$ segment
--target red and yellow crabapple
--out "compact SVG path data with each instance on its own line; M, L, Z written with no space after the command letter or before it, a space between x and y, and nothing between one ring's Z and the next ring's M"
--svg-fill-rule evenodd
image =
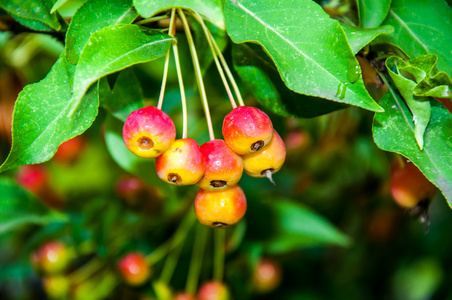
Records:
M241 220L245 214L247 207L246 197L242 189L237 184L227 189L216 191L208 191L200 189L196 195L194 203L195 213L200 223L204 225L216 228L223 227L227 227L235 224Z
M144 255L139 252L130 252L125 255L119 260L118 265L119 272L122 277L126 283L130 285L137 286L144 284L149 278L151 274L151 271L149 266Z
M205 190L216 190L225 189L238 183L243 173L243 162L242 158L230 149L222 139L217 139L204 143L201 147L201 151L205 159L206 165L205 171L203 176L196 184L201 188Z
M176 132L174 124L170 117L158 108L152 106L149 106L136 110L129 115L125 122L123 129L123 137L126 147L137 156L143 158L154 158L159 156L171 146L175 139Z
M243 157L244 167L245 172L249 175L253 177L267 177L274 183L271 175L276 172L280 170L285 160L286 155L286 151L284 143L278 133L274 129L273 137L271 141L268 146L260 151Z
M229 300L230 298L230 294L229 290L225 284L219 281L209 281L202 284L198 292L197 297L198 300Z
M409 209L416 207L421 201L427 200L431 200L435 194L437 190L436 188L411 161L406 161L403 166L397 162L393 163L391 170L391 177L390 186L392 195L396 203L402 207Z
M189 185L194 184L200 180L204 174L205 170L205 159L198 144L195 140L188 138L176 140L171 146L171 147L156 159L155 168L156 166L157 175L165 182L175 185Z
M273 128L271 120L264 112L254 107L244 106L240 106L235 108L224 118L222 130L224 139L229 148L241 155L245 155L254 153L265 147L272 140Z
M264 258L259 261L254 271L253 278L253 286L255 290L259 293L267 293L277 288L281 281L282 277L282 271L280 265L276 261Z
M41 272L52 275L60 273L64 271L69 264L72 256L70 251L65 244L59 241L49 241L43 245L35 251L30 254L31 265Z

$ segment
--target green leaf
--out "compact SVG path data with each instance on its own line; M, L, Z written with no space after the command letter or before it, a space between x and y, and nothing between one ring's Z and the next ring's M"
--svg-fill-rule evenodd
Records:
M129 114L135 110L143 107L143 98L141 86L132 69L127 69L120 72L120 73L114 84L113 90L110 89L107 78L100 79L99 91L100 105L112 113L115 117L124 122L127 118Z
M37 199L31 194L21 187L11 179L6 177L0 177L0 193L1 197L0 208L0 234L2 234L28 224L35 224L44 225L54 221L65 219L60 215L54 213L46 207Z
M345 24L341 24L347 37L349 43L353 53L356 54L365 46L375 39L378 35L383 34L391 34L395 29L391 26L384 26L376 28L367 29L363 29Z
M133 2L136 9L143 17L148 18L158 13L163 12L172 8L176 7L180 7L191 10L195 11L204 16L211 22L220 28L224 28L224 23L222 7L222 0L134 0Z
M13 0L9 0L0 2L0 7L9 13L20 23L32 29L40 31L46 31L59 30L61 29L61 25L58 19L58 14L50 14L53 4L53 0L35 0L31 1Z
M423 136L431 117L431 108L429 98L414 96L413 92L416 85L416 82L408 78L404 77L400 71L402 69L407 70L407 63L396 56L391 56L386 61L386 66L391 78L405 100L412 114L412 118L414 125L414 135L421 151L423 148L424 140ZM395 72L391 71L395 68Z
M347 236L340 232L327 220L322 216L314 212L301 204L280 199L271 203L271 209L275 217L274 222L277 227L277 231L267 244L267 251L274 254L287 252L309 246L327 244L346 246L350 244L350 240Z
M70 0L57 0L52 7L51 11L49 12L52 14L67 2Z
M449 74L452 74L452 61L450 58L452 51L452 40L449 33L452 32L452 8L443 0L422 1L410 0L393 0L391 8L387 17L383 24L386 25L391 25L395 28L394 33L387 35L382 35L376 39L379 42L388 42L396 45L402 48L411 58L429 53L438 55L438 65L439 69Z
M128 172L141 178L147 182L155 186L167 186L157 175L155 171L155 159L148 159L140 158L136 156L126 148L122 136L122 128L124 123L115 118L108 116L105 125L105 140L107 148L115 162L121 167Z
M395 92L391 87L380 103L386 112L376 114L374 118L373 127L373 138L378 147L384 150L398 153L406 157L414 163L423 173L427 178L439 188L447 200L452 208L452 162L452 141L450 137L452 136L452 115L444 108L440 104L432 103L432 114L430 123L424 135L424 149L420 150L414 137L414 129L411 114L404 102Z
M385 19L388 13L391 6L391 0L381 0L377 1L373 0L357 0L358 11L360 23L360 28L375 28L380 26Z
M72 100L75 104L71 110L70 115L77 109L78 104L88 88L93 83L102 77L133 65L150 61L165 55L168 51L173 39L167 35L157 31L135 25L113 25L102 29L92 34L82 52L77 66L75 71L73 89L73 95Z
M132 6L132 0L94 0L87 2L77 10L70 23L66 37L66 58L70 63L76 65L83 48L92 34L97 31L108 26L118 24L129 24L139 15Z
M277 69L273 62L261 47L250 43L233 45L232 52L234 68L245 85L259 102L266 108L277 114L287 117L302 117L306 118L313 117L328 113L348 106L343 104L315 97L311 97L291 91L282 81Z
M344 32L339 23L328 16L319 5L310 0L294 1L260 1L258 5L253 0L244 0L240 1L228 0L225 5L225 17L227 32L235 43L256 42L263 46L275 63L282 78L288 87L295 92L359 106L366 109L377 111L381 111L381 107L373 100L366 90L361 77L359 65L349 45Z
M98 112L98 98L97 85L93 85L79 102L77 108L72 115L68 116L70 110L74 105L71 96L70 75L64 57L61 56L44 79L38 83L27 85L19 95L14 108L12 127L12 148L6 160L0 167L0 172L22 165L40 163L50 159L61 143L82 133L92 124Z

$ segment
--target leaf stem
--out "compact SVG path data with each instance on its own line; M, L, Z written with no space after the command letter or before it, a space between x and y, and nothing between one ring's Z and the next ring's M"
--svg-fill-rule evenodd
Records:
M193 246L192 255L189 270L187 277L186 287L185 289L188 293L193 295L195 294L199 279L204 253L205 248L207 239L208 228L198 223L197 228L195 239Z
M143 25L145 24L154 22L166 19L168 18L168 15L161 15L163 16L158 16L145 19L139 21L134 24L138 25Z
M209 132L210 140L214 140L215 139L209 108L208 102L204 85L200 68L199 60L198 59L196 50L192 35L185 15L182 9L178 8L177 10L181 18L186 35L189 46L192 59L194 66L196 77L197 82L203 106Z
M225 229L215 229L214 232L215 245L214 256L214 279L221 282L223 279L224 268L225 252Z
M185 240L186 237L196 220L194 212L190 209L186 214L186 215L180 224L173 236L173 237L162 244L155 250L146 257L146 260L149 265L152 265L156 263L166 256L168 252L172 250Z
M202 19L197 12L193 12L193 17L199 22L202 27L204 32L210 48L217 68L226 90L228 96L230 100L232 107L235 108L237 107L231 91L227 80L220 62L218 58L218 54L217 53L212 41L213 37Z

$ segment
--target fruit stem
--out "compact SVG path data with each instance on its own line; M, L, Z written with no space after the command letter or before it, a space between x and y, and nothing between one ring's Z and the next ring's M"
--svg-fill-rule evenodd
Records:
M187 138L188 119L187 116L187 108L185 92L182 75L179 57L177 41L172 43L172 45L174 56L179 85L181 96L182 107L183 115L183 130L182 137L183 139ZM171 19L169 29L169 35L174 38L175 36L175 20L176 10L177 9L173 8L171 14Z
M187 277L186 287L185 290L189 293L193 295L195 294L197 287L201 269L207 238L208 228L198 223L197 224L197 229L195 239L193 246L192 255L189 270Z
M214 229L215 248L214 257L214 279L221 282L223 279L224 268L225 252L225 229Z
M162 81L161 88L158 102L157 107L160 111L162 108L164 95L166 86L169 63L170 51L169 49L165 57L164 69Z
M138 25L143 25L145 24L154 22L166 19L168 18L168 15L161 15L163 16L158 16L145 19L139 21L134 24Z
M71 282L76 283L80 283L84 281L95 273L99 271L103 266L104 268L104 263L101 261L95 258L93 258L93 259L87 262L82 266L76 270L70 275L71 281Z
M184 243L183 242L177 247L178 246L174 246L176 247L168 256L165 262L162 272L160 276L160 280L164 283L169 284L170 281L178 262L182 248Z
M196 77L197 82L204 109L205 114L208 128L209 132L210 140L214 140L215 139L209 108L208 102L204 85L200 68L200 66L195 46L188 22L184 13L179 7L177 10L181 18L186 35L189 46L192 59L194 66Z
M197 12L193 12L193 17L201 24L210 48L217 68L226 90L228 96L230 101L233 108L236 108L237 106L234 99L227 80L217 54L212 42L213 37L212 36L204 22Z
M221 51L211 33L209 31L209 36L217 52L224 69L232 85L238 101L240 106L245 106L244 102L237 84Z
M146 257L146 260L149 265L152 265L156 263L166 256L168 252L172 250L185 240L196 219L193 210L189 210L177 229L172 238L168 240L161 245Z

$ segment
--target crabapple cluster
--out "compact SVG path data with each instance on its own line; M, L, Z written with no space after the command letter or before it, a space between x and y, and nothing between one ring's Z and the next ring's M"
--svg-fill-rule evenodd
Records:
M224 139L213 139L200 146L194 139L184 138L175 140L176 132L174 124L170 117L156 107L149 106L137 110L131 113L125 122L123 129L123 137L126 147L138 157L147 158L155 158L155 166L158 177L169 184L182 186L195 184L200 188L194 202L195 212L198 219L203 225L214 227L226 227L234 224L241 220L245 213L247 207L245 194L237 184L240 180L244 171L252 177L268 177L273 183L272 174L279 170L284 162L286 153L283 141L275 130L269 117L262 111L256 108L247 106L240 106L233 109L224 119L222 129Z

